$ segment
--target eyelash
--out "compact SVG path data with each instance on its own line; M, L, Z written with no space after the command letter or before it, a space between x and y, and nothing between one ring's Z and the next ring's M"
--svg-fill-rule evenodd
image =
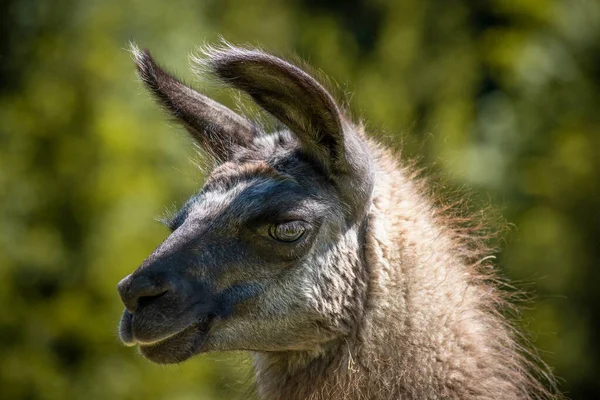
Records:
M280 242L287 243L293 243L299 241L305 234L307 230L307 224L302 221L296 220L292 221L286 222L270 225L267 230L270 237ZM288 228L292 230L296 229L298 232L297 236L293 234L288 237L284 237L286 233L284 230Z

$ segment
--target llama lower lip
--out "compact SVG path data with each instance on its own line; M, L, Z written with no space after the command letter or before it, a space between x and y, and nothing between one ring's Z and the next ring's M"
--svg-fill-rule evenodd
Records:
M203 342L203 337L207 334L214 316L213 314L204 315L191 324L181 330L165 336L152 339L140 339L135 337L133 325L134 319L134 315L125 309L119 324L118 334L123 344L129 347L140 345L140 348L145 347L156 347L166 343L175 343L183 337L185 337L190 333L195 332L196 336L200 339L199 342Z
M174 335L150 344L139 343L139 349L142 355L153 362L163 364L179 363L201 352L201 349L208 335L213 317L204 317L199 321L191 325Z

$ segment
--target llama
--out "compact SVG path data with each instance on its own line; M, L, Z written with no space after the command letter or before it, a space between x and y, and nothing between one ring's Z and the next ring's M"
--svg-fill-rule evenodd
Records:
M392 153L366 136L363 127L352 122L326 89L302 69L263 51L226 46L205 50L205 57L191 60L202 71L210 70L222 81L243 92L285 127L267 134L262 127L187 86L158 65L148 52L131 47L139 76L155 98L218 163L200 189L167 224L173 233L133 272L117 285L125 308L119 327L120 338L127 345L138 345L141 353L155 363L178 363L204 352L239 350L252 352L258 396L264 400L387 399L526 399L557 398L550 375L536 368L502 313L507 305L488 263L487 251L474 234L467 234L427 194L426 186L410 166L398 162ZM538 377L549 379L549 391Z

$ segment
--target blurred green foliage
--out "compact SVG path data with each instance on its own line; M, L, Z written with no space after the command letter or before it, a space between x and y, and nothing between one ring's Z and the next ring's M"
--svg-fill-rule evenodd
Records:
M158 60L192 82L185 55L203 42L214 43L220 35L234 43L251 43L284 55L296 54L327 74L345 94L354 116L364 118L371 134L428 164L434 162L453 187L473 187L476 197L502 207L505 218L516 226L507 236L499 261L504 274L536 292L536 303L523 311L522 320L548 363L554 366L563 390L574 399L600 398L600 351L598 346L600 311L600 112L600 2L593 0L496 0L472 2L467 0L330 1L224 0L120 0L4 0L0 6L0 299L0 397L8 399L213 399L244 398L251 374L245 355L201 356L175 368L152 365L117 341L116 326L122 309L115 288L117 281L135 268L168 233L153 217L180 203L197 188L202 178L189 159L195 152L180 128L170 126L136 81L130 56L124 49L130 40L152 49ZM197 86L231 106L229 92L198 82Z

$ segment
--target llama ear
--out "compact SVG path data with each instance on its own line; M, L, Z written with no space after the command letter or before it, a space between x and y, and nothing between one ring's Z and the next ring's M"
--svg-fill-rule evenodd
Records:
M236 147L244 147L250 144L255 135L255 128L249 121L235 113L226 107L199 93L186 85L160 67L153 59L148 50L140 51L137 47L132 46L132 52L139 76L161 105L180 122L184 125L193 138L206 150L220 160L226 160L230 158Z
M335 101L325 88L305 72L283 60L260 51L228 47L222 50L209 50L205 52L209 60L195 60L199 63L206 64L224 81L249 94L257 104L274 116L294 132L301 142L304 149L320 161L329 173L340 173L346 171L343 118Z

